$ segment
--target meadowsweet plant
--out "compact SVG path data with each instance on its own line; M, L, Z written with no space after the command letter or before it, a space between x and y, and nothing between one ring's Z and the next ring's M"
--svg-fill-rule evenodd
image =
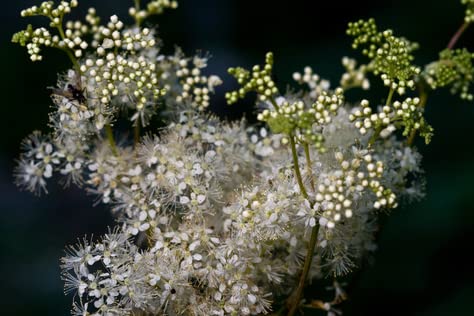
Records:
M284 91L273 79L273 68L278 66L278 58L272 53L266 54L263 64L247 69L236 66L228 71L237 81L238 89L226 93L228 104L235 104L249 93L256 94L257 124L251 126L245 121L230 122L219 119L206 111L221 78L207 73L208 56L202 55L188 56L178 48L172 56L161 53L162 43L155 28L143 26L149 17L178 7L177 1L161 0L145 3L135 0L129 12L135 23L128 25L115 15L101 20L93 7L88 10L84 21L68 21L68 14L79 5L77 0L56 2L48 1L22 11L22 17L42 16L50 21L49 28L29 26L13 36L13 41L25 47L32 61L42 61L46 48L55 48L65 52L71 61L71 68L58 76L57 86L51 89L53 107L47 133L36 131L25 140L15 173L18 186L38 194L47 193L47 182L52 178L85 188L110 208L118 224L99 239L84 238L67 248L61 264L66 293L73 296L72 315L257 315L261 314L296 315L307 309L321 309L332 315L342 314L339 305L348 297L340 283L343 276L354 270L375 247L374 237L380 212L397 208L401 200L409 201L423 197L421 157L413 143L418 134L428 144L434 132L424 116L428 92L446 86L463 99L472 100L473 54L465 49L453 49L464 30L473 22L474 1L461 0L467 6L464 23L437 60L425 66L416 65L415 55L418 45L389 29L380 31L374 19L356 21L348 25L347 33L352 40L352 47L362 53L361 62L345 56L342 60L344 71L338 86L333 87L307 66L293 75L295 89ZM304 289L310 283L316 286L332 279L334 298L329 300L305 296ZM387 99L380 103L371 95L371 82L380 81L387 89ZM346 90L362 88L367 98L353 103L346 100ZM154 117L165 123L159 129L152 124Z

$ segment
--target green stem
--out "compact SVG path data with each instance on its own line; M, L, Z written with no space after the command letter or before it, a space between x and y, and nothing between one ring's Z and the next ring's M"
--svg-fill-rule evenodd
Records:
M71 51L67 49L63 49L63 51L65 51L72 63L74 68L75 68L76 72L80 75L82 74L80 68L80 66L77 60L74 56Z
M300 277L298 287L295 294L292 298L291 305L290 309L287 316L293 316L296 312L299 306L299 303L303 294L303 292L307 276L309 272L314 254L314 250L317 242L317 238L319 231L319 223L313 227L308 248L308 252L306 256L302 273Z
M408 139L407 140L407 145L409 146L413 146L414 142L417 132L416 130L412 130L412 131Z
M388 96L385 103L387 106L391 106L392 100L395 90L392 87L389 92Z
M307 165L307 171L310 177L310 182L311 188L314 193L315 190L315 184L312 169L312 164L311 160L309 147L308 143L305 142L304 144L304 148Z
M449 49L453 49L459 39L469 26L471 24L467 22L464 22L461 26L453 36L450 40L448 45L447 48Z
M294 137L291 133L289 136L292 155L293 159L294 169L297 180L300 190L302 194L305 199L309 199L309 197L306 190L304 185L299 167L298 156L296 148L296 144L294 138Z
M116 143L114 137L112 127L108 124L105 125L105 129L106 135L108 140L112 151L114 155L118 157L119 155Z
M289 301L289 309L288 316L293 316L298 309L303 293L306 281L311 265L317 241L317 237L319 232L319 224L316 224L313 228L311 234L309 245L302 272L299 280L297 289L292 296ZM309 199L308 195L302 180L301 173L299 169L299 165L298 158L294 136L290 134L290 143L293 159L295 173L298 183L301 192L304 198ZM310 169L311 162L309 155L307 157L307 163ZM305 152L309 153L309 148L305 147ZM311 207L313 207L313 203L310 203Z
M426 106L428 95L424 86L423 83L420 83L418 87L419 88L420 102L419 106L423 108ZM417 131L416 129L413 129L408 139L407 140L407 145L409 146L413 146Z
M136 24L139 28L140 26L142 21L140 17L139 16L139 12L141 11L140 4L140 0L134 0L135 7L136 13L135 22L136 20Z
M279 111L279 107L274 98L272 97L270 97L269 100L272 104L277 112Z
M65 52L71 61L78 74L81 75L80 65L79 64L76 58L73 54L68 48L64 47L58 47ZM62 16L59 25L56 27L59 33L62 40L64 41L66 38L63 28L62 23L63 25L63 19Z
M368 145L370 147L374 144L380 134L382 130L381 126L379 126L379 128L378 126L369 140Z
M377 139L379 136L382 130L382 127L380 126L378 127L377 127L370 139L368 143L369 147L374 144ZM384 105L391 106L393 97L395 90L396 89L390 88L390 90L388 96Z

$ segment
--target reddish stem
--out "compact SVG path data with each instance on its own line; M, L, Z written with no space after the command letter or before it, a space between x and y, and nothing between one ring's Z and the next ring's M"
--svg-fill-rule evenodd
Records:
M461 36L468 27L470 23L464 22L458 30L453 36L450 41L447 47L449 49L453 49L455 45Z

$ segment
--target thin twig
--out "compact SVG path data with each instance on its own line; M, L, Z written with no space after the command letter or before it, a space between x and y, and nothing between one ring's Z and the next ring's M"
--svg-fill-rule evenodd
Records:
M450 40L449 43L447 47L449 49L453 49L459 39L468 27L471 24L467 22L464 22L461 26L453 36Z

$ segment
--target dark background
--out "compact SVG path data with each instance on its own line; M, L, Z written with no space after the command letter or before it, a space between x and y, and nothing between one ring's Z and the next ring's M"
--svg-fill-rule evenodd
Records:
M382 216L383 228L378 237L379 249L362 271L355 274L349 289L350 300L343 306L346 315L473 315L474 288L471 255L473 250L474 158L474 104L461 101L445 92L436 92L429 96L427 115L437 134L428 148L421 144L427 181L427 197L422 201L397 209L388 216ZM340 58L345 55L359 56L350 49L350 40L344 35L347 21L374 16L382 28L392 27L397 33L422 44L416 58L420 65L435 59L463 20L463 9L457 0L335 1L202 0L180 2L180 8L157 18L159 30L167 45L165 51L171 52L176 43L189 55L200 49L213 55L208 71L219 75L228 83L220 88L214 100L214 110L239 115L239 107L226 108L223 92L233 88L233 80L226 73L227 67L237 65L249 66L262 61L265 52L272 50L275 54L275 71L282 88L291 80L291 73L309 64L323 77L330 79L336 86L341 73ZM2 315L68 315L71 298L63 296L59 270L59 259L63 254L63 248L85 234L101 234L114 222L108 211L99 206L93 207L92 197L75 188L65 189L51 185L49 195L39 198L18 190L12 183L12 172L21 140L35 129L45 130L50 103L46 87L55 85L57 73L69 67L67 58L58 52L46 51L43 63L30 64L25 49L10 43L11 34L25 27L27 23L39 23L39 19L23 19L19 17L20 10L40 1L3 1L0 16L3 25L0 34L0 102L2 109L0 164L0 310ZM78 11L84 12L88 6L97 6L99 16L105 17L115 13L128 22L127 9L133 1L121 0L93 1L82 0ZM460 45L472 48L474 32L471 28L462 39ZM380 101L387 91L380 91Z

